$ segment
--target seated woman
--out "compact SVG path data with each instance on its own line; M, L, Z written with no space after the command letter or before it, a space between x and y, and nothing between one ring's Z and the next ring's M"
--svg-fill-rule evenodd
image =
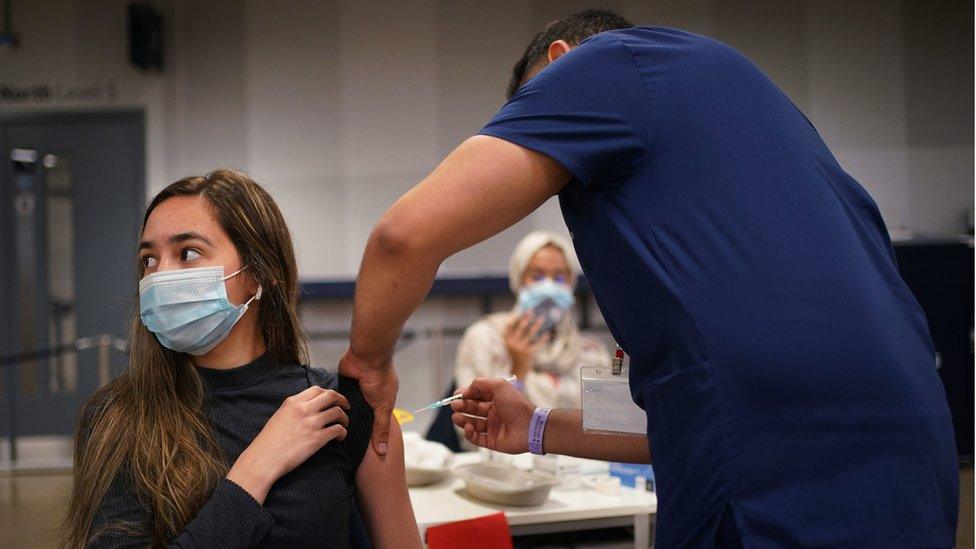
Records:
M163 546L194 547L307 546L350 547L350 518L356 498L372 544L377 547L421 547L406 486L400 431L393 421L388 455L379 457L369 443L373 416L355 380L307 367L307 349L296 312L298 293L297 267L289 231L275 202L259 185L240 173L221 169L202 177L187 177L168 186L151 201L144 217L139 248L139 312L130 323L130 365L119 378L97 392L84 408L77 432L74 487L61 541L64 546L126 547Z
M514 310L490 315L472 324L466 331L459 344L456 361L455 378L458 387L468 386L476 377L500 377L517 376L516 385L521 387L529 400L538 406L553 408L580 408L579 366L610 366L611 358L605 346L597 339L580 333L573 318L574 289L579 266L571 244L557 233L536 230L523 238L514 250L509 263L509 285L518 298Z

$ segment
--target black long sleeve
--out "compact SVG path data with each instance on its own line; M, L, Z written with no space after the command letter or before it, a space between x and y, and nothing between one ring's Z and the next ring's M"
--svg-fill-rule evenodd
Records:
M274 521L270 514L246 491L230 480L223 479L216 487L211 497L181 534L169 543L168 547L189 549L223 547L251 547L259 544L273 527ZM124 523L143 529L148 525L151 517L150 513L138 500L126 475L120 473L111 485L96 514L91 531L96 532L105 525ZM152 541L148 532L142 535L110 531L97 538L90 546L97 549L115 549L145 547Z
M348 399L352 407L346 440L329 443L292 471L275 481L262 507L241 487L225 479L218 484L209 499L184 529L170 538L169 546L182 548L307 547L350 547L350 520L359 520L353 510L355 473L369 444L373 415L355 380L298 365L279 365L262 357L247 365L222 372L198 368L207 394L207 413L217 441L229 466L233 464L287 397L302 391L312 384L337 390ZM124 466L109 488L94 516L91 532L96 535L105 526L111 527L91 543L96 548L146 547L152 540L150 530L152 513L139 497Z

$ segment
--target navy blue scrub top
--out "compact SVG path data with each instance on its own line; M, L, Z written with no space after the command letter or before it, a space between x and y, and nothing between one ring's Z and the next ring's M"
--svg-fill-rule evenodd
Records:
M874 200L838 164L811 123L759 69L731 47L701 36L666 28L636 28L598 34L553 63L523 86L481 132L551 156L573 175L558 198L585 273L613 335L630 356L632 397L647 412L649 444L658 482L657 547L952 547L957 517L958 467L947 402L934 365L934 352L923 312L898 274L886 229Z

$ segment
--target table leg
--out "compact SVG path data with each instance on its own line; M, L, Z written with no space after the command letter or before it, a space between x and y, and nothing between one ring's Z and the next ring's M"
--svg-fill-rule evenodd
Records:
M634 516L634 545L635 549L648 549L651 543L650 536L650 515L646 514L639 514Z

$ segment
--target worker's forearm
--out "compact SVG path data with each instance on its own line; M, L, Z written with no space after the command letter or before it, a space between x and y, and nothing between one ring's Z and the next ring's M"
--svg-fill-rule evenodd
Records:
M543 450L547 453L560 454L584 458L633 463L650 463L651 456L646 436L621 436L587 433L582 431L582 412L578 410L553 410L550 414L545 429L543 439Z
M371 236L365 250L357 281L350 341L350 351L358 358L372 364L384 364L391 358L398 337L406 320L421 303L433 283L440 261L404 251L387 249L380 243L379 228Z

